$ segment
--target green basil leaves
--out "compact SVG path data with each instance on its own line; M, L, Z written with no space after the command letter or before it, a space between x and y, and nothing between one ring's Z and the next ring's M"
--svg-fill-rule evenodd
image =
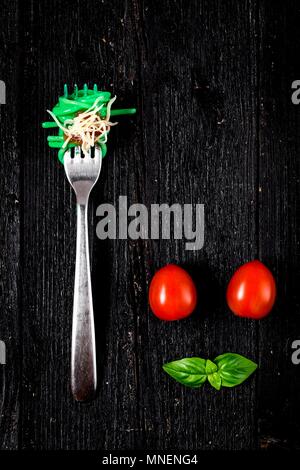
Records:
M220 390L221 387L233 387L242 383L256 370L257 364L250 360L238 354L232 353L226 353L217 357L212 361L208 359L207 360L196 357L186 358L163 365L163 370L178 382L186 386L193 388L200 388L207 380L215 389Z
M218 372L221 378L222 386L229 387L233 387L240 384L246 380L257 368L257 364L246 358L240 355L231 353L227 353L217 357L214 361L218 368Z
M163 367L164 371L166 372L178 382L189 387L196 388L202 386L205 381L207 377L206 372L206 360L196 357L191 358L187 358L165 364Z

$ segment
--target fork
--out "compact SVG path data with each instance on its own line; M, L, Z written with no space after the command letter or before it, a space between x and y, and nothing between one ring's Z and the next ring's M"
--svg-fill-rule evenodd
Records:
M70 149L64 154L64 166L66 175L76 194L77 226L76 255L73 312L71 359L71 390L76 401L85 401L91 399L95 393L97 385L96 352L94 319L89 256L88 225L88 202L90 193L100 174L102 158L100 147L95 147L89 151L88 155L84 155L78 145L74 150L74 155Z

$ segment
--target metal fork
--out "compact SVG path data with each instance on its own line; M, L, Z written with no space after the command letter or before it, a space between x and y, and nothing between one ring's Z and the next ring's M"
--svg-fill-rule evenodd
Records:
M77 231L75 277L74 292L71 361L71 387L74 398L79 401L84 401L92 398L96 390L97 384L96 356L95 333L92 293L91 285L89 251L88 230L88 202L90 193L100 174L102 158L100 149L96 147L86 155L82 155L80 147L75 147L73 156L70 150L64 154L64 166L67 177L76 194L77 204Z

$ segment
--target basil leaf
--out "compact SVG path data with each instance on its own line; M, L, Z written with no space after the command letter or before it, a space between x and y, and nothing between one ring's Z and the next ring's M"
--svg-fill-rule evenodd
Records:
M246 380L257 368L257 364L250 360L238 354L232 353L226 353L219 356L214 359L214 361L218 367L218 372L220 375L222 383L222 386L229 387L233 387L240 384Z
M206 362L206 368L205 366L206 373L207 375L212 374L215 372L217 372L218 368L216 364L210 360L208 358Z
M207 377L209 382L215 389L220 390L222 383L221 379L220 374L219 372L214 372L216 373L210 374Z
M189 387L193 388L197 388L203 385L207 378L205 368L206 360L195 357L190 358L186 358L168 363L164 364L163 367L164 371L167 373L178 382Z

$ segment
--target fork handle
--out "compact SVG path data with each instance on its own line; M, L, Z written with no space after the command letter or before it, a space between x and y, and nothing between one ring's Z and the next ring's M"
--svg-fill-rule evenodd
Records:
M90 269L88 231L87 215L88 209L88 200L85 204L77 202L77 229L76 252L75 280L74 293L72 336L71 367L71 387L74 398L79 401L85 401L92 398L95 393L97 385L95 332Z

